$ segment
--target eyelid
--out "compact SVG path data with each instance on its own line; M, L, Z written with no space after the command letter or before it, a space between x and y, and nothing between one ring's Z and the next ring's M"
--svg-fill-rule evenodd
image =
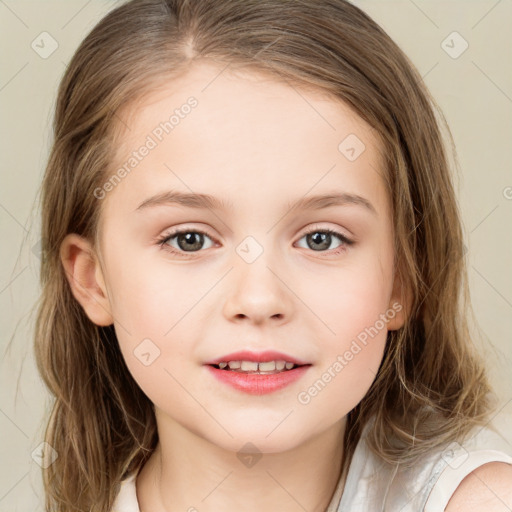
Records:
M355 243L356 240L352 237L342 232L340 228L335 228L322 226L321 223L315 223L310 227L306 229L299 238L299 239L309 234L316 232L328 232L342 238L347 245L351 245Z
M202 234L208 236L213 241L217 243L218 241L207 229L188 226L186 225L175 228L172 228L161 235L158 235L154 240L156 243L164 241L167 239L172 238L177 235L188 232L194 232Z
M197 232L205 235L209 237L214 241L218 242L215 236L214 236L205 228L199 228L191 226L186 225L175 228L172 228L168 231L163 234L156 237L154 241L160 240L163 238L171 237L175 235L183 232L190 231ZM299 239L313 232L320 231L328 231L341 236L351 243L355 242L354 241L351 236L345 234L339 231L338 228L332 228L323 226L319 223L315 223L310 227L306 229L302 233L299 238Z

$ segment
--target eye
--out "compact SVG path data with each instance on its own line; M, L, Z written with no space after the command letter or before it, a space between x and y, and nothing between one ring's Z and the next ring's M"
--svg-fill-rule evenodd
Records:
M166 250L170 251L171 253L185 256L189 253L199 252L205 243L205 238L212 240L212 238L204 231L196 229L180 229L164 235L156 242ZM213 244L208 247L205 248L210 248Z
M331 229L322 229L316 227L310 230L299 240L306 239L306 243L313 251L320 252L326 252L326 250L334 250L333 254L338 254L347 249L347 246L352 245L354 242L341 233ZM342 242L336 247L332 249L331 245L335 238L339 239Z
M166 250L173 254L183 257L192 257L192 254L214 246L213 237L203 230L182 228L165 234L160 238L156 240L156 243ZM304 234L299 241L305 238L308 248L316 252L328 252L333 251L332 254L336 255L346 250L347 246L354 244L354 242L341 233L331 229L323 229L315 227ZM336 247L332 248L331 246L336 237L341 243ZM204 248L205 238L211 241L210 245Z

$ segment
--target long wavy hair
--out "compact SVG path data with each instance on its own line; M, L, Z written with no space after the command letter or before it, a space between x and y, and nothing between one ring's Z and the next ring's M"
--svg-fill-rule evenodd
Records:
M468 321L472 311L469 299L463 233L443 131L447 133L451 151L455 155L453 140L440 110L411 62L389 36L363 11L344 0L133 0L114 8L90 31L72 58L59 86L54 118L52 146L40 192L42 251L40 278L42 290L38 305L34 343L38 369L52 396L52 407L45 419L45 439L60 455L43 473L47 511L110 511L122 479L143 466L159 441L153 405L133 379L121 355L113 326L103 327L93 324L72 294L59 255L60 244L68 233L76 233L96 244L100 205L93 192L111 175L119 128L117 113L188 70L193 63L205 59L266 74L289 83L319 91L346 103L379 134L385 153L385 178L392 207L396 269L411 298L404 327L388 333L385 352L378 374L364 399L349 413L345 435L343 469L347 468L364 426L371 424L366 442L377 455L391 464L410 464L421 455L468 434L474 426L485 424L495 403Z

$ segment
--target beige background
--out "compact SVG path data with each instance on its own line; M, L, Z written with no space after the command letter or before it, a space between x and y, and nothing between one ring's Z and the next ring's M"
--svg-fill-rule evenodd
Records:
M511 33L512 3L508 0L413 0L357 0L356 4L369 13L409 55L444 112L455 138L461 170L458 190L467 239L470 283L476 319L488 340L483 348L490 364L492 377L504 407L495 419L512 443L512 379L510 372L512 357L512 242L512 175L511 170L512 112ZM36 371L32 354L32 331L34 317L30 311L38 295L38 256L39 222L34 203L49 149L51 116L57 86L67 63L81 40L97 21L117 3L112 1L86 0L46 1L0 0L1 73L0 78L1 132L0 151L2 162L0 196L1 258L0 277L0 305L2 357L1 376L0 425L1 430L0 511L43 511L39 467L30 455L42 441L41 418L48 398ZM45 30L58 42L58 49L47 58L42 58L30 45ZM464 40L470 46L457 58L452 57L464 47ZM442 43L454 30L461 35L452 36Z

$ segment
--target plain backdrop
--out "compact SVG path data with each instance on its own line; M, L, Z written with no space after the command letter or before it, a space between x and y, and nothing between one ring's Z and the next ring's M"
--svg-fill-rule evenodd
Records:
M512 358L512 175L511 171L512 111L511 33L512 5L511 0L359 0L354 3L370 14L390 35L412 60L446 116L456 143L461 172L456 184L465 230L470 285L476 320L486 337L482 348L491 369L491 377L502 402L495 422L512 443L512 379L510 369ZM1 42L0 93L1 122L0 153L1 157L0 222L1 236L0 307L2 356L1 367L0 427L1 431L0 511L42 511L41 469L32 456L42 441L43 429L41 419L48 404L48 396L37 373L32 352L34 316L31 312L39 292L39 219L33 203L43 174L51 140L51 122L57 87L67 64L79 43L100 18L118 3L112 1L88 0L47 1L0 0L0 38ZM43 38L58 47L48 56L35 44ZM52 50L51 44L45 44L46 52Z

